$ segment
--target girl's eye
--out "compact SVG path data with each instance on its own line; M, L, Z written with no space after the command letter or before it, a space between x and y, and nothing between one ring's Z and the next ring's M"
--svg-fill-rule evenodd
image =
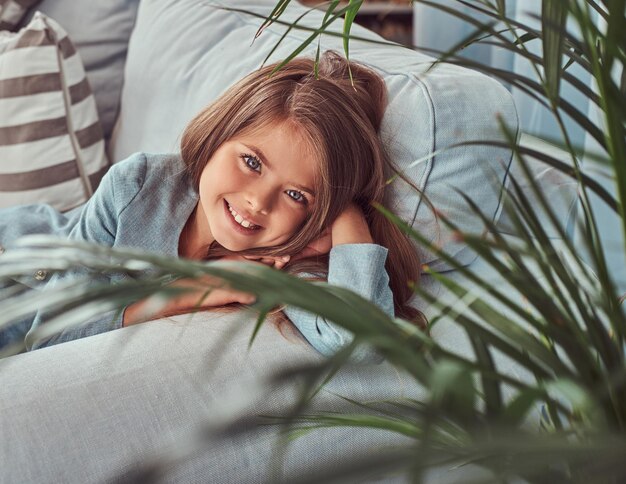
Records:
M242 154L241 157L242 158L245 165L250 169L258 172L261 166L261 161L255 155L249 154Z
M304 204L308 203L308 201L305 195L301 192L297 190L289 190L287 191L289 195L289 196L297 202L300 203Z

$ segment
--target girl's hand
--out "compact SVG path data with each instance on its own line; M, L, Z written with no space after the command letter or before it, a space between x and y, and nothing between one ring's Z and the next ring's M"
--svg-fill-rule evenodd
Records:
M369 226L361 209L356 203L352 202L346 208L337 218L332 225L332 247L343 244L368 243L373 243L373 239L370 232Z
M368 224L362 211L355 202L351 202L337 218L330 227L325 230L321 236L308 244L305 249L291 258L291 260L296 260L317 255L327 254L335 245L354 243L373 243L373 239L370 232Z
M183 295L182 300L177 303L179 311L188 305L190 310L195 308L214 307L233 303L250 304L256 301L256 296L252 294L239 291L226 287L217 287L224 283L219 278L212 276L205 276L196 280L192 279L181 279L171 284L181 287L189 287L198 289L187 295ZM290 260L290 256L247 256L234 254L227 256L221 257L220 260L242 261L250 263L267 265L276 269L280 269ZM210 294L205 294L209 289L211 289Z
M286 265L289 261L291 259L289 255L283 256L255 256L233 255L225 256L219 260L227 260L242 261L258 263L264 264L279 270Z
M218 278L211 276L206 276L196 279L185 278L174 281L168 286L189 289L185 293L169 299L165 305L157 309L152 307L150 298L138 301L126 307L123 316L123 327L138 323L170 316L197 311L207 308L221 306L233 303L252 304L256 299L255 295L225 287L218 287L224 283Z
M224 284L222 280L216 277L210 276L205 276L197 279L180 279L170 284L174 287L189 288L190 292L184 294L172 301L172 304L168 304L167 311L172 312L179 312L185 309L191 310L205 308L221 306L233 303L251 304L256 300L256 296L252 294L232 289L228 287L218 287Z
M138 301L126 307L123 316L123 327L146 321L194 311L236 303L248 305L254 303L256 299L255 295L225 287L219 287L225 284L221 279L213 276L207 275L196 279L186 278L177 280L169 284L172 287L184 288L190 291L168 300L165 306L157 310L151 310L149 298ZM283 257L267 257L251 258L239 255L232 255L221 258L221 260L232 260L263 264L273 266L279 269L289 260L289 256Z
M329 252L333 245L332 242L332 238L331 229L327 228L320 237L312 241L300 252L291 258L291 260L297 260L313 256L323 255Z

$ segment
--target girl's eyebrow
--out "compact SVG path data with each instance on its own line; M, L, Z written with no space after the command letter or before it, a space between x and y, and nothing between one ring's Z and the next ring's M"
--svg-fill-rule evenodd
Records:
M272 169L272 166L265 155L261 149L254 145L245 143L241 143L247 148L255 153L268 168ZM316 196L313 190L300 184L292 183L292 185L301 190L307 192L314 197Z

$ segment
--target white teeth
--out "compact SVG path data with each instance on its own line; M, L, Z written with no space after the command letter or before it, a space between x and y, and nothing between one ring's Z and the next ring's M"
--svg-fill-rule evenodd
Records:
M230 205L228 205L228 208L230 212L238 223L246 228L255 227L257 226L253 224L246 220L240 215L235 211L234 211Z

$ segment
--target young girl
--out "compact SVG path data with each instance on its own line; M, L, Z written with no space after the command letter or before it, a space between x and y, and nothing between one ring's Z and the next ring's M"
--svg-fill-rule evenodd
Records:
M90 200L83 206L63 215L43 204L0 210L0 246L7 250L18 236L31 233L52 233L115 247L131 247L173 256L205 260L222 258L249 260L301 275L322 274L330 283L352 289L381 307L386 312L423 326L424 316L408 304L412 294L408 281L419 282L419 259L409 239L372 207L372 201L390 206L384 182L395 170L377 137L386 104L385 83L376 73L357 63L351 62L352 82L345 59L328 51L320 59L317 79L310 59L295 59L271 76L272 64L243 78L192 120L183 133L180 155L135 154L111 168ZM55 313L40 311L32 318L0 331L0 347L24 339L29 350L103 332L148 320L195 310L205 288L170 301L159 313L148 312L145 300L129 305L123 312L113 311L56 334L47 334L46 323ZM284 313L311 345L324 354L333 354L352 339L351 332L303 310L286 306ZM214 290L202 301L202 310L236 303L251 304L255 296L223 288ZM47 274L41 270L33 280L21 282L31 286L58 285L77 273ZM124 279L123 275L98 275L99 282L115 283ZM193 281L177 280L173 285L190 286Z

